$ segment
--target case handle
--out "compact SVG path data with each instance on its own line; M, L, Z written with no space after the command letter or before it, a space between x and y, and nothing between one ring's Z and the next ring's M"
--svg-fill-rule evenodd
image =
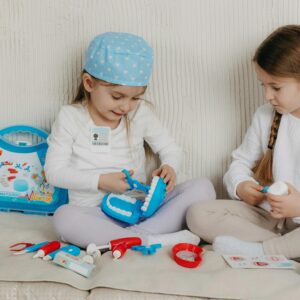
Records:
M7 127L0 130L0 147L1 147L12 152L25 153L36 152L44 148L47 148L47 145L46 140L48 136L47 132L41 129L34 127L26 125L15 125L13 126ZM41 142L34 145L17 145L13 143L12 143L4 138L4 135L10 134L12 133L30 133L44 139L45 140Z

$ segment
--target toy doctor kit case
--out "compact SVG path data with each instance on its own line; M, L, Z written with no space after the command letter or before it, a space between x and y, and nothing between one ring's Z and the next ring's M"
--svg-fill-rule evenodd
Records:
M46 152L48 146L46 140L48 136L47 132L34 127L23 125L18 125L4 128L0 132L0 210L5 211L17 211L40 214L51 214L61 205L67 202L67 191L51 186L46 180L43 168L45 161Z

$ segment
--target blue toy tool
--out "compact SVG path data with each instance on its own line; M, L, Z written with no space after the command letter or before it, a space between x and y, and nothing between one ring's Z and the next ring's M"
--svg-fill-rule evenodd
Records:
M48 183L46 179L43 167L44 167L46 152L48 147L47 142L48 133L43 130L25 125L17 125L4 128L0 130L0 210L7 211L17 211L26 213L47 214L53 214L56 209L61 205L67 203L67 191L53 186Z
M141 252L144 255L150 255L155 254L157 249L161 248L163 246L160 244L153 244L148 247L147 247L143 245L132 246L131 248L132 250Z
M74 256L79 256L80 254L80 248L76 246L72 245L66 245L68 246L64 246L52 252L51 252L47 255L43 257L43 260L53 260L55 258L56 254L60 252L61 251L68 253Z
M34 252L38 250L42 247L49 243L48 241L45 241L37 244L27 243L23 243L25 242L15 244L11 246L10 247L10 251L11 251L15 252L12 254L16 255L19 255L27 253Z
M111 217L129 224L136 224L141 219L148 218L152 216L159 208L163 202L165 198L166 194L166 185L162 179L158 176L154 176L150 186L142 184L138 181L131 178L129 171L125 170L121 171L126 175L126 178L131 190L136 190L141 191L146 194L145 200L134 198L127 195L121 194L114 194L112 193L106 194L102 200L101 207L104 213Z
M264 186L262 190L259 191L262 193L268 193L270 186Z

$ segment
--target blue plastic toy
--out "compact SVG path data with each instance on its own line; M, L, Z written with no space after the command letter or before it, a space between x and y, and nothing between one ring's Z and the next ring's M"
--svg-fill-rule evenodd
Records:
M80 248L74 245L66 245L54 251L49 253L49 254L44 257L43 256L43 260L53 260L57 253L59 253L61 251L68 253L74 256L79 256L80 254Z
M129 224L135 224L142 219L151 217L159 208L163 202L165 198L166 194L166 185L162 179L158 176L154 176L150 186L142 184L138 181L131 178L130 173L126 170L121 171L126 175L127 182L130 186L130 190L137 190L141 191L146 194L145 200L134 198L127 195L121 194L116 194L110 193L106 194L102 200L101 207L104 213L111 217Z
M143 245L132 246L131 248L132 250L141 252L144 255L151 255L155 254L157 249L161 248L163 246L160 244L153 244L147 247Z
M264 186L262 190L259 191L262 193L268 193L270 186Z
M16 125L0 130L0 210L5 211L18 211L27 213L44 214L53 214L57 207L66 203L68 199L67 191L51 186L46 180L43 168L45 161L46 152L48 147L46 140L48 136L47 132L34 127L23 125Z

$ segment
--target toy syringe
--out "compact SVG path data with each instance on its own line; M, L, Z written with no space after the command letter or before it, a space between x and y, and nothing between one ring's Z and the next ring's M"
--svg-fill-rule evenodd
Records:
M118 259L122 257L125 253L127 249L131 248L133 246L142 244L142 242L141 238L137 237L125 237L127 238L123 238L112 240L109 243L105 245L97 246L94 244L89 244L86 250L87 254L92 255L96 252L102 250L111 250L114 259Z

